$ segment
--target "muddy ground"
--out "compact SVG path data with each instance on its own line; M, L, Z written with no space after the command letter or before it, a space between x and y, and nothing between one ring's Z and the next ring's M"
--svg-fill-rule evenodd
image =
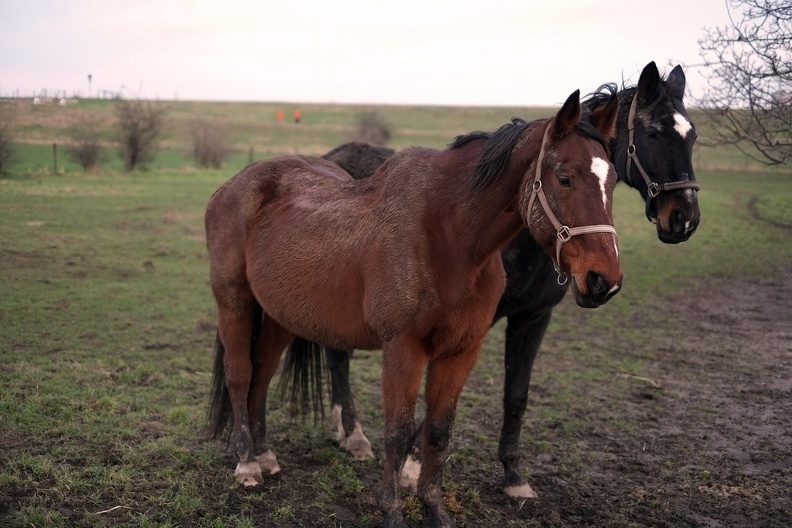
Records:
M692 285L673 297L659 296L626 324L646 339L643 347L611 337L599 338L609 357L633 358L643 366L646 376L619 374L576 383L585 394L583 405L570 396L571 414L547 412L547 407L566 405L557 396L564 370L575 369L574 358L557 358L543 349L537 363L523 435L523 466L540 498L531 500L508 499L496 488L502 473L496 456L500 406L468 401L458 420L452 455L446 467L446 500L459 526L600 527L792 527L792 272L778 277L763 279L713 279ZM379 461L352 470L364 485L358 494L349 493L331 505L318 506L314 488L299 493L299 482L309 482L321 465L315 453L332 445L329 433L324 445L311 447L288 442L286 432L272 434L284 471L267 482L261 496L261 509L286 502L292 506L292 515L276 523L264 513L260 523L287 526L377 526L379 519L372 495L382 471ZM500 394L499 375L477 368L470 381L472 395L482 388L493 396ZM597 314L577 308L566 300L556 316L581 323ZM380 424L363 418L377 455L382 456ZM575 340L574 332L551 332L545 342L545 350L566 339ZM231 491L227 503L230 510L244 502L244 490ZM407 515L410 526L419 526L420 512ZM230 472L233 462L229 454L224 461ZM407 509L419 509L408 498Z

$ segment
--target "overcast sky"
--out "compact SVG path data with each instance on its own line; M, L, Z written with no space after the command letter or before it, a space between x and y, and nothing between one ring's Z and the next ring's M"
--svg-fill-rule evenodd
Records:
M636 83L641 69L653 59L664 73L676 64L701 64L698 42L703 36L703 28L728 24L726 0L397 0L224 0L138 0L131 2L108 0L2 0L0 7L0 96L30 96L43 90L84 96L126 88L145 98L203 100L510 106L555 105L579 88L585 95L607 81ZM705 85L702 67L687 67L688 87L698 96Z

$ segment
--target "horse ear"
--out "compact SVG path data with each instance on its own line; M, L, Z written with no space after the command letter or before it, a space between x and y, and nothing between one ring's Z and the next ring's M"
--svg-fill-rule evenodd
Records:
M639 101L639 106L644 106L649 104L655 99L655 95L659 88L660 84L660 74L654 61L653 61L646 65L640 75L637 90Z
M668 76L667 81L666 81L669 94L673 97L682 100L684 96L686 83L685 75L680 65L676 65L672 70Z
M616 133L616 122L619 106L617 93L612 93L609 98L606 104L599 107L589 116L589 121L599 133L609 140L615 137Z
M580 120L581 114L581 107L579 98L580 94L580 90L578 89L570 95L557 114L553 123L553 130L552 134L555 139L560 139L574 130Z

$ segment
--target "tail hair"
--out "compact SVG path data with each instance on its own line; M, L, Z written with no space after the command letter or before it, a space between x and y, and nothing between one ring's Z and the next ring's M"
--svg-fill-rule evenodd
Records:
M296 336L288 348L283 365L279 385L281 398L286 400L293 413L303 416L313 413L315 423L320 418L324 419L323 383L328 374L324 366L324 346Z

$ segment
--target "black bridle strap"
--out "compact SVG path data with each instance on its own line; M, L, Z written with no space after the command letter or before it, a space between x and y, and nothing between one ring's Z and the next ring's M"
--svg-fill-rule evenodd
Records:
M632 99L628 117L628 139L626 173L626 180L631 183L631 166L634 163L645 182L647 187L647 216L653 220L649 215L650 204L652 199L656 198L661 192L678 190L683 189L692 189L696 191L700 190L700 185L694 180L677 181L662 183L657 183L651 180L639 160L634 143L634 124L637 107L638 92L636 91ZM660 100L658 99L647 108L651 108Z
M562 246L574 236L590 233L610 233L616 236L616 230L612 225L602 224L570 228L559 221L550 207L542 187L541 176L541 168L552 123L545 130L537 162L536 171L532 187L532 193L529 199L526 217L530 223L530 215L534 201L537 196L546 215L556 230L556 254L553 260L554 268L558 275L557 281L560 286L568 281L568 275L560 269L560 254Z

